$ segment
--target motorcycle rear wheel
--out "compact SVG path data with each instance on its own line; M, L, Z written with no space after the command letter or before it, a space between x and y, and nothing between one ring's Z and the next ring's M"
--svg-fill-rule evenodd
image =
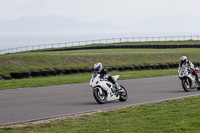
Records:
M100 92L98 88L94 88L93 93L93 95L95 99L99 104L103 104L107 101L107 97L105 92L106 91L102 90L102 94L100 94Z
M184 91L189 92L191 89L191 84L188 78L184 78L183 80L182 78L182 86L184 90Z
M126 101L128 97L128 95L126 90L121 84L120 86L125 92L124 93L120 95L119 101Z

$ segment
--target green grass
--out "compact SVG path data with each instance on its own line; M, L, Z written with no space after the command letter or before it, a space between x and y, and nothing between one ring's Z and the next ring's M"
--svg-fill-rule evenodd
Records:
M67 84L82 83L88 82L88 84L91 78L92 74L93 73L79 73L81 74L63 75L58 76L42 77L28 78L22 79L4 80L0 80L0 90L9 89L21 88L30 87L46 86L55 85ZM177 69L169 69L167 70L155 70L137 71L132 71L114 72L110 72L111 75L120 75L120 76L119 80L132 79L140 78L155 77L171 75L173 75L177 74Z
M24 127L8 127L0 129L0 133L19 133L36 132L49 133L47 132L56 133L64 132L75 133L110 133L108 132L115 133L174 133L180 132L189 133L196 133L200 132L200 120L199 122L200 116L199 110L200 104L200 97L196 97L194 98L184 98L186 99L168 101L155 104L151 104L143 105L136 107L130 107L123 109L114 110L90 115L85 115L77 117L72 118L68 118L64 120L55 120L48 123L38 124L36 125L30 124Z
M153 64L157 64L174 63L178 63L181 56L185 55L193 62L200 62L200 54L199 49L194 49L139 49L120 49L98 50L93 50L73 51L51 52L31 52L21 53L2 55L0 57L0 75L5 75L14 72L36 70L43 69L41 70L50 69L59 69L66 68L64 69L77 68L90 68L97 62L102 62L104 66L128 66L132 65ZM104 53L106 54L101 54L71 55L67 55L70 53ZM169 53L126 53L128 52L171 52ZM113 52L115 54L109 54Z

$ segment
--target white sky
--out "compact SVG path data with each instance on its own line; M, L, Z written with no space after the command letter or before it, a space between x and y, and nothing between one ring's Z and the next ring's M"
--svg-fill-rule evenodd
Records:
M15 19L24 16L36 17L37 16L43 16L56 15L67 18L74 18L85 22L102 21L108 22L114 25L128 25L140 23L145 21L154 17L169 17L175 15L180 15L189 14L193 15L200 16L200 10L199 6L200 4L200 0L0 0L0 20L7 19Z

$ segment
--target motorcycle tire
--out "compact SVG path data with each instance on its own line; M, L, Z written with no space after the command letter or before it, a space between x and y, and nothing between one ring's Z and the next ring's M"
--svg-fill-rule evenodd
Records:
M182 86L184 90L184 91L189 92L191 89L191 81L190 83L189 79L185 78L183 79L182 80Z
M106 92L103 90L102 89L102 94L100 94L100 92L98 88L94 88L93 93L93 95L96 101L100 104L104 104L107 100Z
M128 95L126 90L121 84L120 86L125 92L124 93L120 95L119 101L126 101L128 97Z

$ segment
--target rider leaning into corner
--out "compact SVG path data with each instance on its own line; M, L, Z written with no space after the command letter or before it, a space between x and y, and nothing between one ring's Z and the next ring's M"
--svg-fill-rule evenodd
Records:
M94 64L94 72L98 74L100 74L100 78L105 78L106 77L108 81L112 83L116 88L116 91L119 93L123 93L124 92L121 88L119 84L114 80L112 76L109 75L111 74L109 74L107 69L105 68L103 68L102 63L98 63Z
M182 56L180 59L181 63L180 61L178 72L182 69L180 68L184 68L187 67L192 70L192 74L196 76L197 82L200 83L199 77L198 74L198 68L194 68L194 64L190 61L186 59L188 58L186 56Z

